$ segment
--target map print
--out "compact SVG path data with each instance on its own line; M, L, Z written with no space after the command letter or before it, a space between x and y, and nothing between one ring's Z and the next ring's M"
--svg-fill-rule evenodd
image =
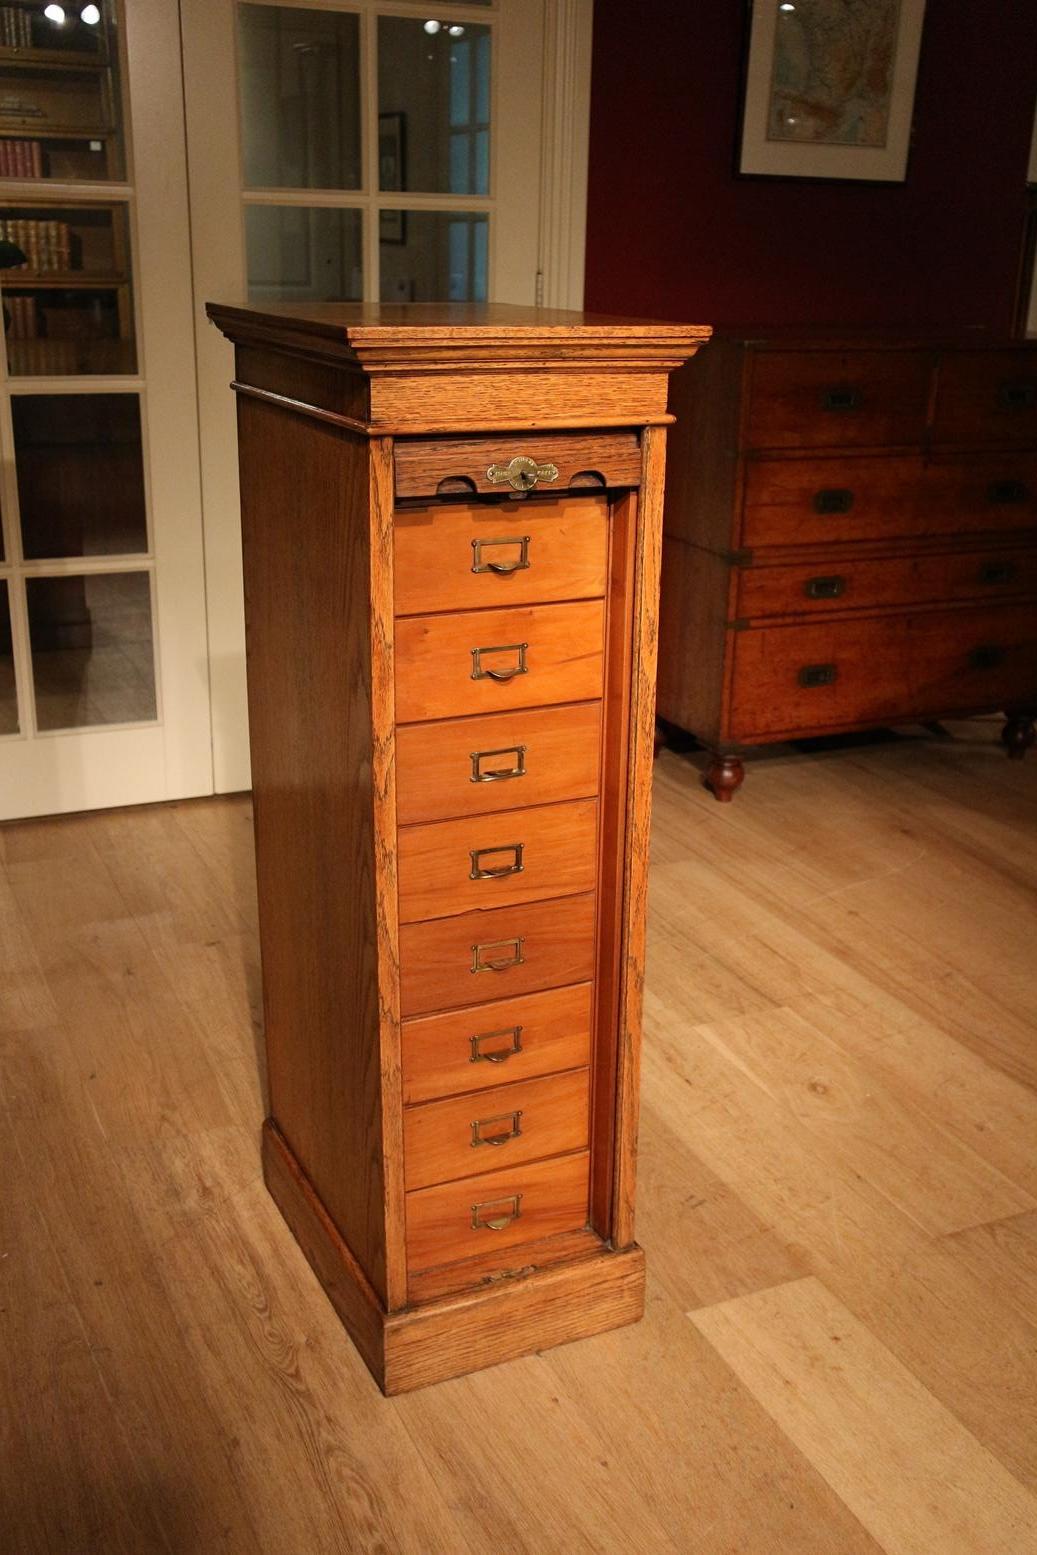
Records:
M767 139L877 147L886 146L897 32L899 0L793 0L777 9L774 57Z

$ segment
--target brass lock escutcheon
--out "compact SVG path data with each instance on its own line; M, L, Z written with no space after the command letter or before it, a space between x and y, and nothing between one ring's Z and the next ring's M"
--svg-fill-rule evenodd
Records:
M521 1124L522 1110L515 1110L506 1113L472 1121L470 1125L471 1131L471 1147L475 1148L480 1146L501 1147L522 1134ZM499 1124L508 1124L507 1129L502 1132L483 1133L483 1131Z
M496 1065L503 1063L523 1051L521 1042L522 1026L517 1025L510 1028L503 1028L474 1035L469 1038L470 1048L470 1064L484 1061ZM495 1048L491 1051L484 1051L482 1044L496 1041L503 1038L509 1039L511 1045Z
M501 1230L521 1217L522 1192L501 1199L479 1202L471 1205L471 1229Z
M541 463L529 456L516 456L506 464L491 464L487 470L487 480L492 484L507 484L520 493L530 491L540 482L549 483L557 480L559 473L558 468L555 464L548 462Z

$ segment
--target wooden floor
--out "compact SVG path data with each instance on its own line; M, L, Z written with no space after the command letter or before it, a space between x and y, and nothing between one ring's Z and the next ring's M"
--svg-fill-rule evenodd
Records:
M1037 934L1037 764L1005 761L990 722L952 725L952 737L904 737L758 760L734 805L719 806L700 787L695 758L663 754L657 772L639 1229L650 1259L649 1309L642 1325L386 1403L377 1392L260 1184L257 1131L262 1113L250 818L242 798L17 825L0 832L0 1051L3 1135L0 1252L0 1549L22 1551L424 1555L646 1551L654 1555L1023 1555L1037 1548Z

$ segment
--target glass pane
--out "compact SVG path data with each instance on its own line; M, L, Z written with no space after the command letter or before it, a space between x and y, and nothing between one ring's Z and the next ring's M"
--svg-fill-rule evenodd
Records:
M383 210L380 214L380 295L382 302L445 301L485 301L487 297L488 219L484 214L461 212L426 212Z
M318 301L359 300L362 296L362 220L360 211L340 209L254 205L245 207L248 289L251 300Z
M131 394L13 395L12 406L20 512L24 555L29 559L124 554L148 550L139 396Z
M242 3L238 8L242 137L245 187L357 189L361 185L359 59L359 20L356 14Z
M63 19L47 17L43 3L23 3L0 6L0 178L112 180L124 177L115 0L100 0L96 8L67 3L62 7Z
M13 648L8 587L6 580L0 580L0 735L17 733L19 728L14 668Z
M380 190L485 195L489 193L490 28L482 24L451 24L396 17L378 18L379 121L380 125Z
M31 577L26 580L37 724L41 731L154 720L156 709L149 574L145 572L55 577Z
M9 370L13 376L128 373L136 371L126 207L121 204L66 206L28 203L0 207L0 254Z

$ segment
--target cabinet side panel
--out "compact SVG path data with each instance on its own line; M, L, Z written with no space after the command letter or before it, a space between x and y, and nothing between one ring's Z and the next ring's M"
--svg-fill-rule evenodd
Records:
M386 1297L385 1220L381 1113L375 851L373 829L370 592L369 453L366 440L254 399L238 400L249 705L270 1113L379 1297Z
M670 377L669 408L677 419L668 436L664 528L667 535L714 551L731 549L738 505L740 428L746 355L739 342L713 341Z
M732 568L722 555L667 537L663 543L657 705L659 717L712 745L721 737L725 654L728 643L729 598Z

